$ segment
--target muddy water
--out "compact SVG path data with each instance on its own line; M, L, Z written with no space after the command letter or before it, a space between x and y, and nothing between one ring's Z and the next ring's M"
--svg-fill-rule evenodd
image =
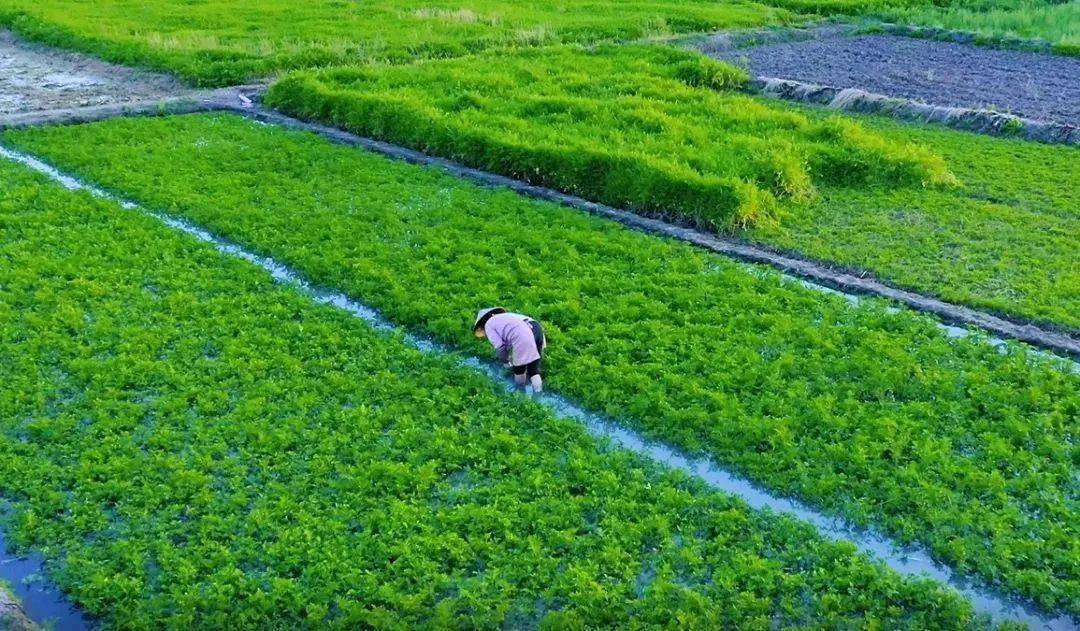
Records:
M1079 628L1075 622L1065 617L1053 618L1045 617L1025 604L986 588L975 586L955 575L950 569L931 560L928 551L918 546L900 547L888 539L872 532L851 528L841 520L818 512L791 499L774 495L706 458L689 456L672 447L649 440L629 429L581 408L572 402L555 394L544 393L530 395L560 417L578 421L593 435L616 446L701 479L714 489L738 496L752 508L784 514L809 522L825 537L852 542L863 552L903 575L928 577L950 586L969 599L978 613L985 614L997 621L1019 621L1038 629L1062 630ZM340 293L315 287L287 266L271 258L259 256L185 221L166 216L117 198L104 190L83 183L30 156L0 147L0 155L47 175L68 189L88 191L97 196L118 202L126 209L141 212L212 245L222 253L241 258L262 267L277 281L300 289L317 302L339 308L363 320L378 330L399 331L397 327L385 319L375 310ZM461 364L485 374L511 392L518 392L517 388L500 367L470 357L459 360ZM405 334L405 339L416 348L427 353L458 355L446 347L423 337Z

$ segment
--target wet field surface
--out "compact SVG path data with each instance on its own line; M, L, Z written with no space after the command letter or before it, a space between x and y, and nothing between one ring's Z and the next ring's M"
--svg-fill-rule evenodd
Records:
M948 42L884 35L830 37L725 50L708 50L711 56L745 67L755 76L772 77L843 88L857 88L871 92L943 106L977 109L991 109L1033 119L1066 124L1080 124L1080 58L1029 52L1005 50Z
M131 102L164 97L184 90L184 85L170 77L113 65L79 54L60 52L21 42L9 33L0 31L0 115L36 111Z
M43 627L66 631L80 631L93 628L91 622L54 586L43 576L43 560L39 555L21 556L9 554L2 532L0 535L0 579L8 584L12 593L20 603L22 612L32 621ZM2 619L0 621L0 629L4 628Z

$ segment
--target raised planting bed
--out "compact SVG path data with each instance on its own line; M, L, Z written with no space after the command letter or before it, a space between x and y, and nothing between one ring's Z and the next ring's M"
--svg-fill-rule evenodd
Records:
M174 213L254 250L276 257L318 283L342 290L381 310L390 320L472 353L486 352L468 330L477 305L502 304L538 317L551 329L550 384L555 390L687 450L703 452L780 493L790 493L829 512L881 529L901 541L920 541L959 571L1037 602L1046 609L1077 615L1076 514L1069 498L1074 479L1070 438L1077 430L1080 376L1068 365L1011 346L1004 354L977 338L953 341L930 320L868 301L856 306L689 246L633 232L572 210L477 187L429 169L397 163L300 133L282 131L225 115L128 120L6 134L3 139L154 209Z
M1080 56L1080 3L1073 0L953 0L947 3L913 3L906 5L899 3L883 13L882 18L912 26L907 29L886 28L893 32L948 41L968 42L996 47L1038 49L1063 55Z
M51 573L73 598L109 628L263 628L667 626L673 619L700 628L797 626L971 629L987 626L962 599L932 581L906 580L854 553L851 544L824 541L805 523L754 510L689 478L597 444L574 422L559 421L539 406L501 392L487 378L415 349L332 307L318 305L246 262L220 256L211 247L122 206L63 189L8 162L0 163L0 271L0 353L11 360L0 363L0 495L11 503L4 526L17 546L43 550Z
M690 221L715 230L777 221L781 200L806 200L826 186L883 184L892 187L950 185L954 179L939 157L903 142L889 142L839 118L815 122L790 109L776 108L734 92L747 78L744 73L691 52L653 45L612 45L595 48L558 47L399 66L384 66L295 74L272 86L266 98L269 105L371 136L606 203Z
M1080 3L1071 0L766 0L767 4L799 12L830 16L835 20L885 21L885 29L901 34L996 47L1034 49L1075 56L1080 54Z
M268 101L288 112L585 197L672 220L696 223L879 278L895 285L967 305L1076 330L1080 329L1080 279L1074 263L1080 224L1076 194L1080 187L1076 147L1047 148L873 119L840 119L830 113L734 94L723 86L737 86L741 77L688 52L639 46L543 49L508 55L295 75L273 86Z

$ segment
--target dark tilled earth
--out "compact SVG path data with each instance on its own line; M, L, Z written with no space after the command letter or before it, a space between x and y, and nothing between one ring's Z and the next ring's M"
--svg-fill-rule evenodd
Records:
M995 49L947 42L882 35L866 35L772 44L749 48L708 52L711 56L747 67L753 75L780 78L844 88L858 88L871 92L945 106L997 110L1034 119L1080 125L1080 58Z

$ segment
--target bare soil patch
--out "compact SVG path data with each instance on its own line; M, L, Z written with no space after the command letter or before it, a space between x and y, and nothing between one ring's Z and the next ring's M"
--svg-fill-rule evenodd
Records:
M755 76L779 78L820 85L850 88L946 107L995 110L1037 120L1074 125L1080 123L1080 59L1032 52L995 49L959 43L885 35L845 36L840 31L834 36L765 44L743 48L705 43L701 47L708 55L746 67Z
M159 98L185 91L185 86L175 78L107 63L84 55L53 50L23 42L8 32L0 32L0 115L46 110L65 109L142 101Z

